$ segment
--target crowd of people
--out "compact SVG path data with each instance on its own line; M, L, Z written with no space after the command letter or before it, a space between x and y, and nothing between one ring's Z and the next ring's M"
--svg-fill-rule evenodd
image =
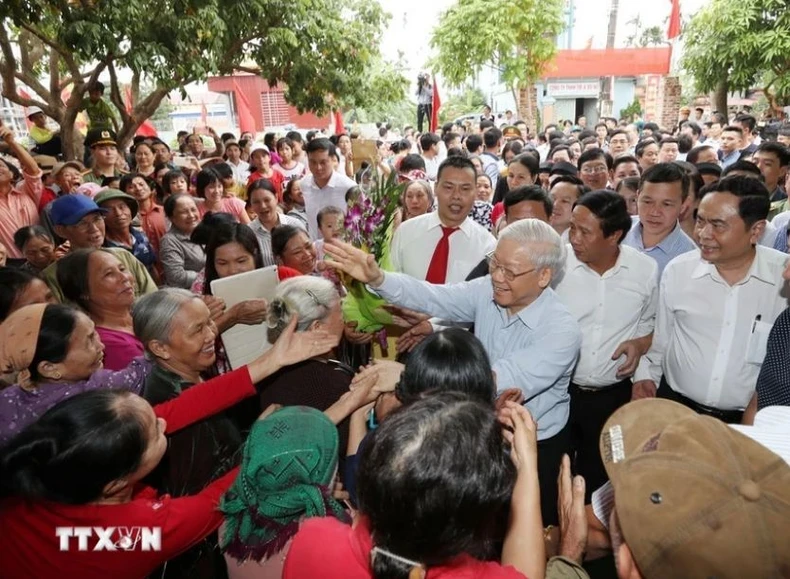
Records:
M682 109L674 127L606 118L589 128L585 117L547 127L535 136L511 114L499 123L488 108L475 122L447 123L434 133L381 125L374 158L355 159L357 134L324 135L319 132L255 135L179 133L177 144L137 136L128 150L119 146L111 123L90 127L84 161L66 160L46 136L41 111L34 111L34 152L0 124L0 341L0 575L11 577L389 578L786 577L790 568L790 261L788 257L790 125L760 136L754 116ZM387 264L344 240L344 219L349 201L392 174L402 186L387 242ZM394 352L385 358L373 345L381 337L357 327L342 280L361 282L387 302ZM214 294L215 281L269 267L277 274L272 296L229 304ZM233 368L222 334L243 325L265 327L271 347L246 365ZM86 104L101 118L99 89Z

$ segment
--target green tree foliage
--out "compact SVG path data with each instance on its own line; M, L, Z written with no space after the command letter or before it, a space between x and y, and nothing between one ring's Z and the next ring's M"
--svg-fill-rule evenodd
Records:
M440 122L446 122L451 121L463 115L473 113L481 113L483 106L487 104L485 96L482 90L478 88L468 86L462 92L453 94L447 97L445 102L443 102L440 111Z
M432 33L431 45L438 53L431 65L453 86L460 86L474 74L481 66L489 63L500 68L503 81L513 90L529 96L532 92L524 90L541 77L547 63L554 57L556 50L556 36L564 30L564 0L512 0L508 2L492 2L488 0L459 0L456 4L443 13L437 26ZM533 118L531 103L520 101L528 99L519 99L520 117L528 121Z
M19 104L39 106L61 125L65 141L70 143L75 118L89 83L104 74L111 76L110 97L118 109L122 124L119 140L126 143L143 121L151 116L167 93L208 77L246 70L259 74L271 84L287 84L286 100L301 110L324 112L332 106L350 106L403 98L407 81L390 70L379 66L379 37L389 17L376 1L362 0L100 0L5 0L0 33L0 72L4 96ZM134 110L127 114L117 78L121 69L132 71L132 87L139 87L141 81L154 87L144 99L133 94ZM18 95L18 82L27 86L32 98L24 98ZM61 91L69 86L73 90L66 104L61 101ZM66 153L76 155L76 147Z
M787 0L713 0L695 15L683 31L685 50L683 65L695 79L696 88L701 92L717 91L745 91L764 79L771 97L782 103L790 103L790 13Z

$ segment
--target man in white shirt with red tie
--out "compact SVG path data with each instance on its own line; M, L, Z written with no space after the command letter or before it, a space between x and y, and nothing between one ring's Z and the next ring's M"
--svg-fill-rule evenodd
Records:
M434 191L438 206L437 210L405 221L397 229L392 240L390 257L394 271L407 274L415 278L437 284L449 284L464 281L473 268L496 246L496 240L487 230L468 217L476 197L476 171L472 162L463 157L453 156L447 158L439 167Z
M739 423L752 396L766 351L767 339L776 318L789 305L782 277L788 256L770 248L758 246L770 207L769 192L759 180L743 176L730 176L719 181L701 200L695 227L701 249L678 256L668 264L661 278L656 325L652 346L642 359L635 375L634 398L657 396L680 402L700 413L718 418L729 423Z

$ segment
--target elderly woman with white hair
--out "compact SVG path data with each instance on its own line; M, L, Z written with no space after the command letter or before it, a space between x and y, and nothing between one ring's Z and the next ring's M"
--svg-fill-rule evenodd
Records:
M482 342L490 358L500 394L525 403L538 425L539 476L544 524L558 524L556 478L563 454L570 449L568 386L581 346L581 334L578 324L551 287L552 281L560 276L565 262L566 249L559 235L547 223L534 219L525 219L506 227L501 233L495 250L488 255L489 275L472 281L450 285L434 285L400 273L385 272L379 268L372 256L350 245L334 240L326 245L326 252L332 259L325 262L369 285L393 304L456 322L474 322L475 334Z
M185 391L206 379L215 362L215 342L217 331L207 306L198 296L186 290L174 288L166 288L138 299L133 308L133 331L145 348L145 356L155 364L144 385L142 396L152 405L160 404L178 397ZM244 434L261 411L255 396L223 412L215 414L178 431L170 437L167 453L147 480L158 490L177 497L193 494L237 465ZM296 363L330 349L337 344L337 336L322 330L316 330L314 343L325 345L321 348L291 352L284 360L281 352L276 360L272 360L272 353L265 353L247 366L252 383L257 384L286 364ZM210 538L168 563L169 571L176 569L190 577L198 573L196 569L213 567L222 564L222 557L216 550L215 536Z
M270 342L274 342L295 315L298 319L297 333L323 331L340 339L344 331L344 324L340 297L332 282L326 279L312 276L300 276L288 279L279 284L269 309L268 321ZM284 368L266 380L261 391L261 407L265 408L272 404L308 406L323 411L327 410L338 398L348 391L354 372L351 368L333 359L326 353ZM344 458L348 435L348 420L339 424L341 453Z

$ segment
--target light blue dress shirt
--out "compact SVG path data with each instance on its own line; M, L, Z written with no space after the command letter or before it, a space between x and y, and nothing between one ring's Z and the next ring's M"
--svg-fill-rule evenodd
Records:
M544 440L556 435L567 423L569 412L569 400L568 387L581 347L581 332L577 322L566 308L552 289L547 289L531 304L513 316L494 302L490 276L451 285L434 285L403 274L386 272L383 284L374 290L391 303L423 312L454 322L475 322L475 334L485 347L497 377L498 390L517 387L523 392L527 406L538 425L538 440Z
M678 223L672 232L657 245L646 249L644 246L642 235L642 226L637 216L632 218L632 226L622 243L627 246L631 247L655 259L658 265L659 280L666 266L673 258L698 248L693 241L683 230Z

